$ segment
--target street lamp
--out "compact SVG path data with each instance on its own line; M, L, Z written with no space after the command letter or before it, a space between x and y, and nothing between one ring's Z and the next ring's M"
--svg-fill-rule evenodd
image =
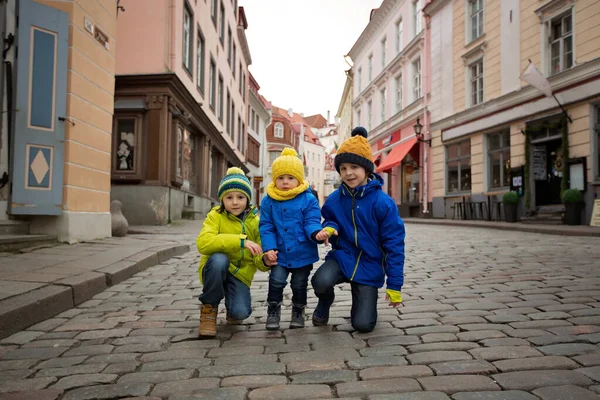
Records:
M423 124L420 124L420 120L421 119L417 118L416 124L413 126L415 134L417 138L417 141L420 142L427 143L430 147L431 145L431 139L424 140L424 136L422 133Z

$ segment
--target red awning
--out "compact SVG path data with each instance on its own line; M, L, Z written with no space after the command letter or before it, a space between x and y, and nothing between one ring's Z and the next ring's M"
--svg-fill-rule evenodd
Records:
M376 171L379 172L383 172L391 169L399 165L408 153L417 142L417 138L414 137L409 140L401 144L395 146L388 155L382 162Z

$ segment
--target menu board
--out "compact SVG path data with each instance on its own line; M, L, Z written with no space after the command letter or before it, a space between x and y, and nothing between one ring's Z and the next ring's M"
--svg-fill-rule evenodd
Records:
M600 199L595 199L594 203L591 220L590 222L590 226L600 226Z
M542 145L543 146L533 146L533 174L534 180L547 180L547 166L546 151L546 147Z

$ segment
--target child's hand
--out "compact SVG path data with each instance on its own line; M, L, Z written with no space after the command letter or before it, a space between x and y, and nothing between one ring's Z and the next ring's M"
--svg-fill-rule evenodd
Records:
M270 250L266 252L265 253L264 255L269 262L276 263L277 261L277 253L279 253L275 250Z
M261 246L254 242L249 240L246 240L245 243L245 248L246 248L250 251L252 255L256 256L261 254L262 253L262 249Z
M400 291L398 291L390 289L386 289L386 295L385 300L389 302L389 306L396 308L402 305L402 296Z
M329 238L334 235L338 236L338 234L337 230L330 228L325 228L318 232L315 238L319 241L324 241L324 245L329 245Z

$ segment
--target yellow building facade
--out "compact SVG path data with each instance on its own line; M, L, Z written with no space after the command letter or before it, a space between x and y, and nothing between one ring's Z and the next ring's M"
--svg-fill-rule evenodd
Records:
M24 220L30 222L30 233L42 233L56 236L60 241L75 242L111 236L110 197L110 161L115 67L117 3L113 0L84 0L62 1L40 0L19 0L4 5L4 31L15 33L15 46L8 51L7 58L14 67L7 72L14 83L12 93L5 85L3 89L5 105L13 115L2 119L2 140L10 150L2 159L2 165L6 165L12 189L0 195L0 203L5 200L6 218ZM17 58L14 51L18 46L19 52Z
M600 157L598 148L600 125L600 27L596 22L600 16L600 2L593 0L554 0L541 2L537 0L444 0L430 2L425 9L431 32L432 69L440 68L441 72L432 71L431 111L433 173L432 186L433 217L449 218L502 219L498 204L503 194L512 189L520 195L519 217L524 221L545 213L551 214L560 208L562 189L573 188L581 190L585 200L584 223L589 223L594 198L600 194ZM548 81L554 97L549 97L520 78L531 62ZM456 207L457 203L475 203L469 207ZM451 72L446 65L435 65L441 60L451 66Z

